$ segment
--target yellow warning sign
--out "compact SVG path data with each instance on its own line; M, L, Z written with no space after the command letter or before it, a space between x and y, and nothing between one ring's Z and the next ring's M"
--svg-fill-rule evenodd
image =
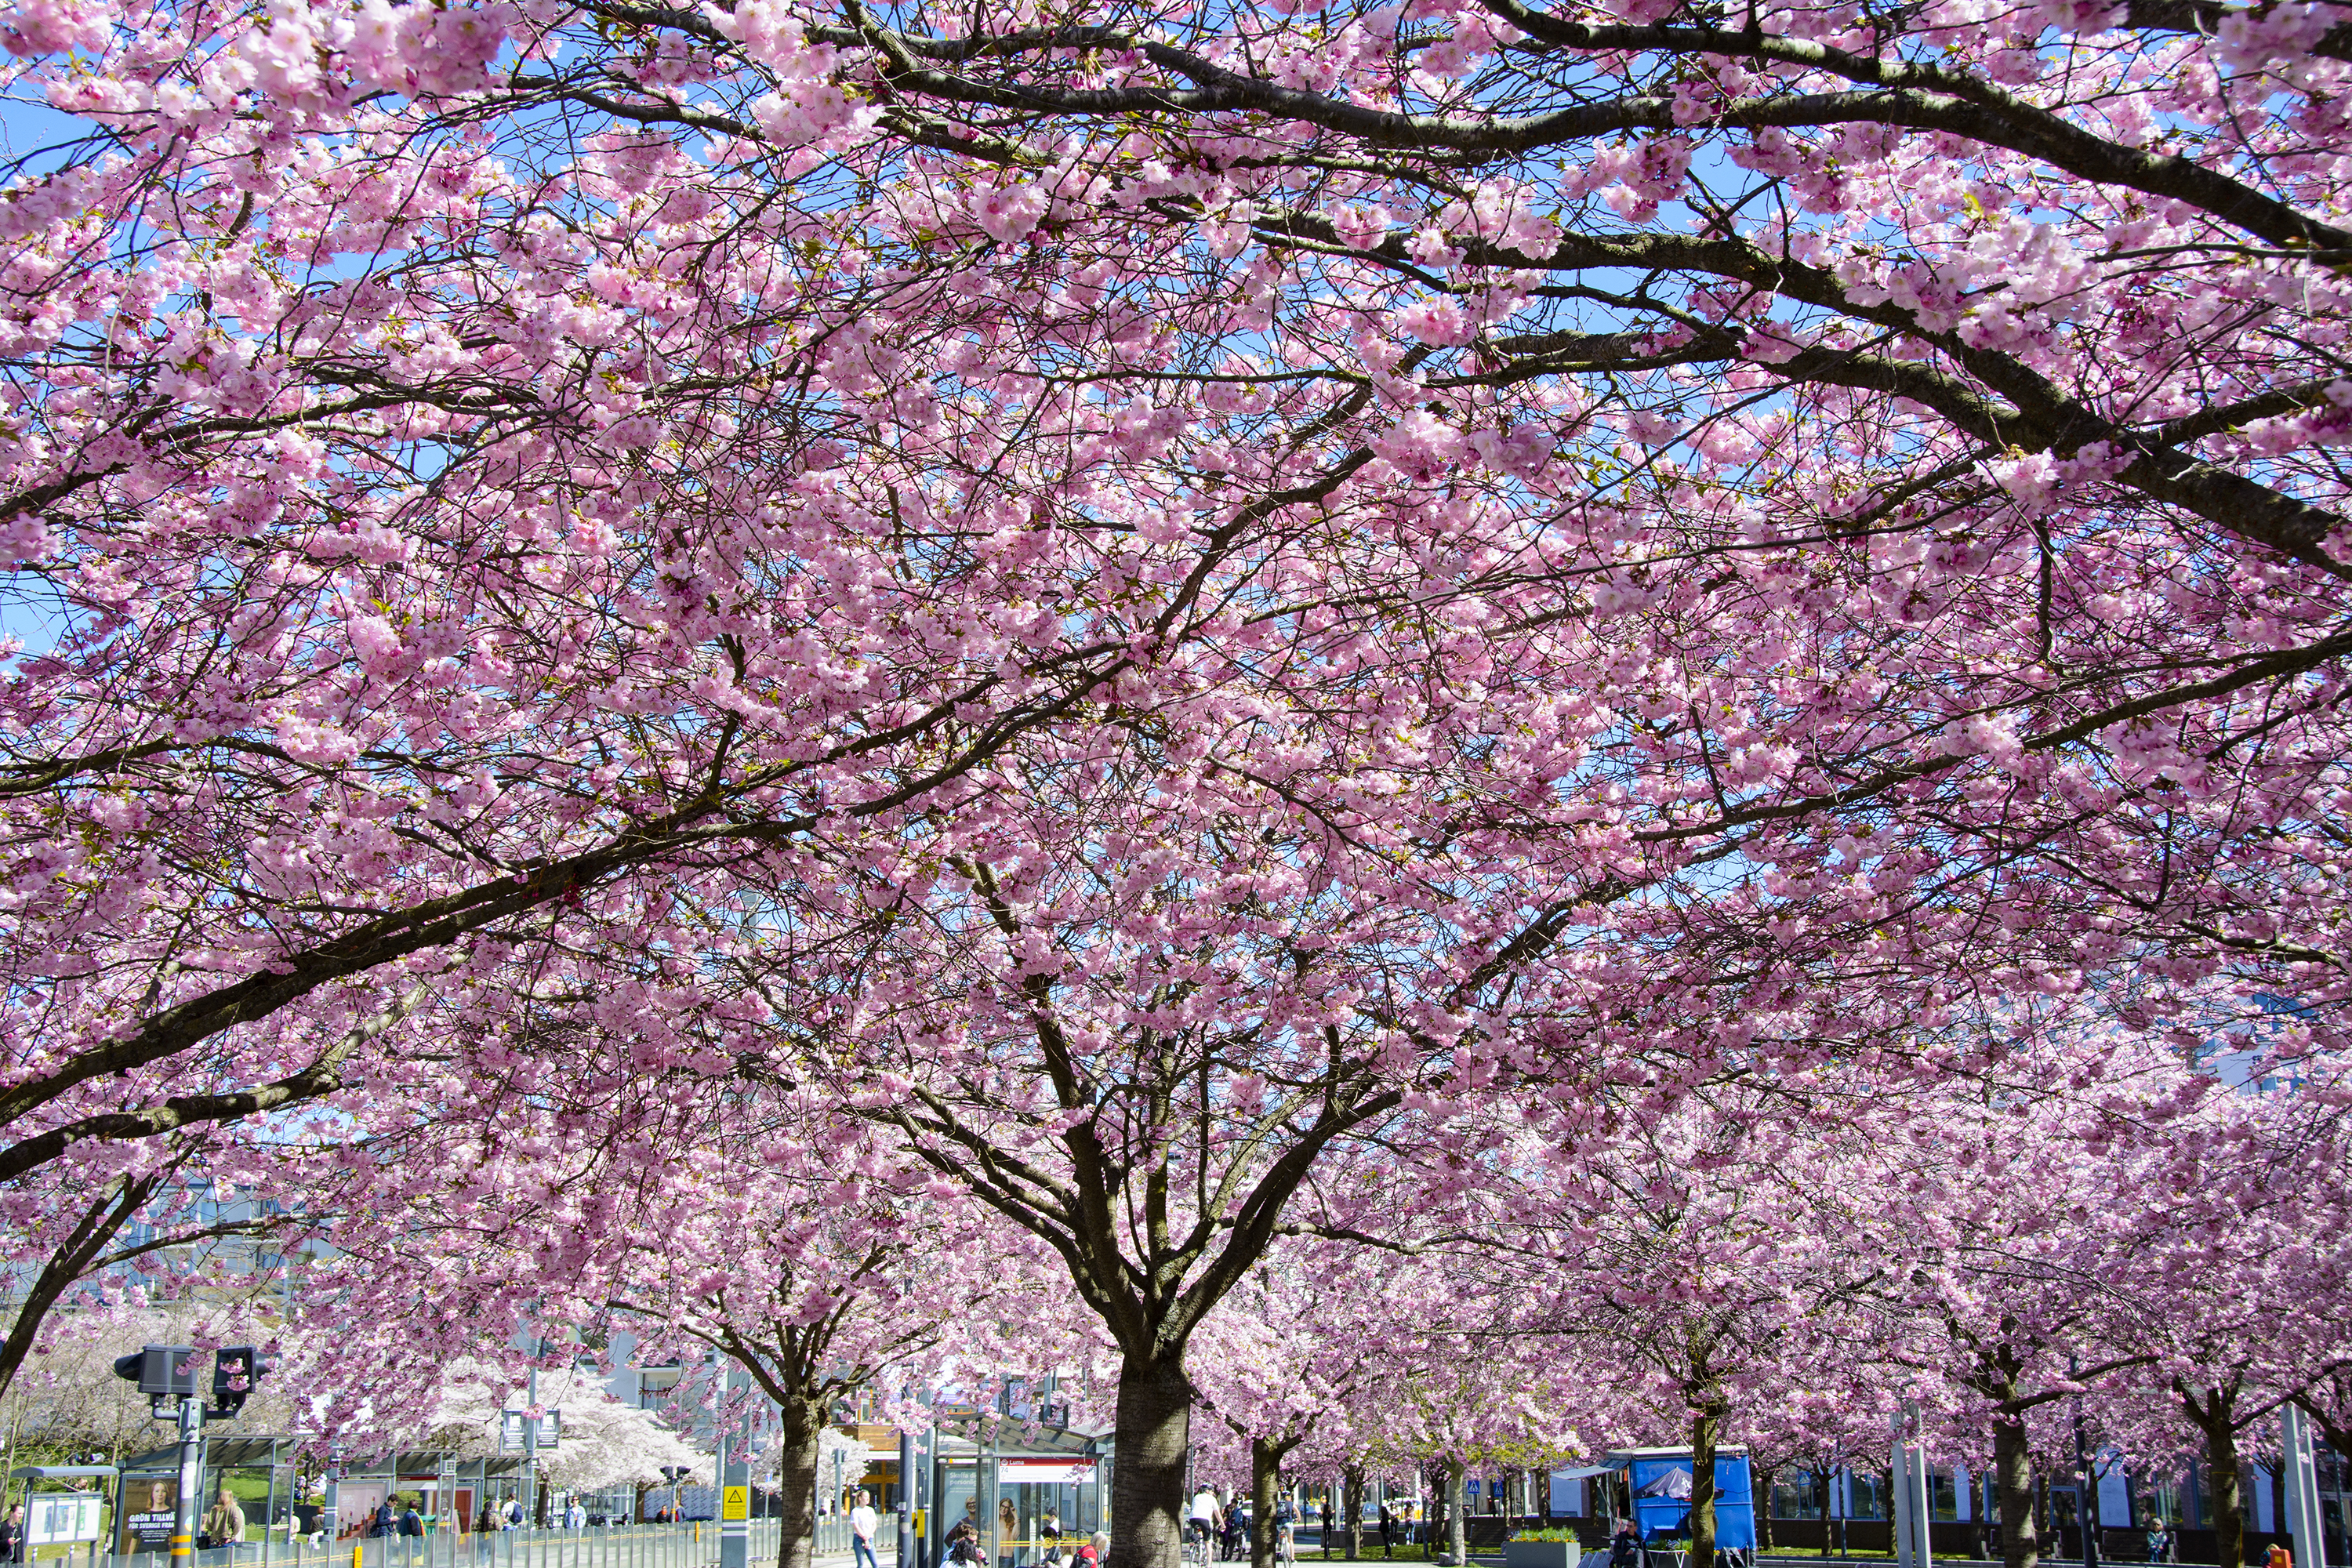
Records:
M749 1488L745 1486L727 1486L723 1489L721 1520L725 1521L748 1520Z

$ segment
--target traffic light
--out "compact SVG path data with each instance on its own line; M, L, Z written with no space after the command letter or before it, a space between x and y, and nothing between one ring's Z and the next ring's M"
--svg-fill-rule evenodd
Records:
M156 1397L177 1398L195 1394L194 1352L189 1347L149 1344L140 1352L115 1359L113 1365L116 1375L136 1384L142 1393Z
M260 1378L273 1369L273 1362L251 1346L231 1346L217 1350L213 1384L213 1413L223 1417L234 1416L239 1412Z

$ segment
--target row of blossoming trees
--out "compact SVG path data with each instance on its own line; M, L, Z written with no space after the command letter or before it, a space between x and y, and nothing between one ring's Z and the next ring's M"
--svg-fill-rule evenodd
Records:
M22 0L1 15L16 177L0 209L0 528L13 652L0 693L0 1198L27 1286L0 1378L31 1353L46 1314L142 1248L222 1223L184 1196L198 1175L271 1193L360 1268L321 1275L317 1312L452 1352L626 1317L652 1347L713 1346L751 1366L801 1454L841 1387L941 1360L1094 1358L1117 1443L1114 1556L1165 1565L1195 1430L1246 1434L1260 1458L1618 1436L1654 1419L1706 1440L1844 1386L1922 1397L2000 1477L2008 1551L2056 1408L2084 1384L2140 1447L2231 1445L2338 1373L2347 718L2345 83L2352 20L2335 4L1759 5L1018 5L952 15L909 4ZM2187 1064L2226 1046L2294 1091L2233 1096ZM349 1384L319 1415L353 1429L399 1414Z

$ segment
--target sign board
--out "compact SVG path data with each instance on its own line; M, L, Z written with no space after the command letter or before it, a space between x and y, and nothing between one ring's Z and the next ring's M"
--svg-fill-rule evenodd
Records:
M723 1489L721 1521L748 1521L749 1486L729 1485Z
M1481 1495L1482 1485L1481 1479L1473 1477L1466 1480L1466 1490L1468 1497L1476 1498Z
M998 1463L999 1484L1089 1485L1097 1480L1097 1462L1091 1459L1034 1457L1003 1458Z
M500 1412L499 1452L503 1454L522 1454L531 1450L530 1429L533 1424L525 1410L505 1410ZM560 1446L562 1411L551 1408L537 1423L536 1447L539 1452L554 1452Z
M101 1536L100 1521L101 1498L96 1493L35 1493L25 1498L26 1542L36 1545L96 1541Z

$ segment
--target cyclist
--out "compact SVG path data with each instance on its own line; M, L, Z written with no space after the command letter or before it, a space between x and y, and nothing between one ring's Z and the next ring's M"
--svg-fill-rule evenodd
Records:
M1204 1486L1192 1500L1189 1510L1189 1535L1192 1545L1200 1549L1200 1562L1208 1562L1208 1543L1216 1536L1220 1511L1218 1501L1213 1490Z

